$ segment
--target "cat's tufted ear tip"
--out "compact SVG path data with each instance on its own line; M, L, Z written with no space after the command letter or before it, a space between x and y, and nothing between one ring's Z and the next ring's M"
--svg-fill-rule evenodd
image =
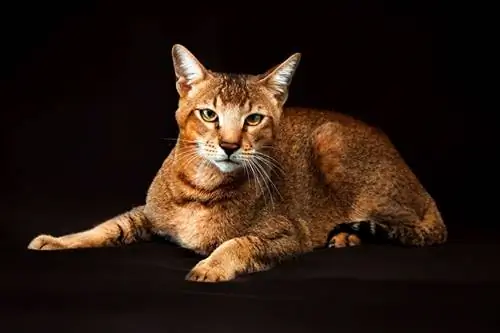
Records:
M186 52L186 51L189 52L189 51L184 45L176 43L176 44L173 45L171 51L172 55L175 56L179 54L179 53Z
M196 57L184 46L180 44L174 44L172 47L172 57L177 83L177 90L183 95L190 90L192 86L205 78L207 73L206 69Z
M302 53L298 52L297 52L293 54L288 58L288 61L293 60L291 61L295 61L298 64L300 61L302 57Z
M260 82L266 86L273 91L277 99L282 103L286 101L288 93L289 86L291 85L292 79L301 60L302 54L297 52L293 54L280 64L267 71L265 74L261 76Z

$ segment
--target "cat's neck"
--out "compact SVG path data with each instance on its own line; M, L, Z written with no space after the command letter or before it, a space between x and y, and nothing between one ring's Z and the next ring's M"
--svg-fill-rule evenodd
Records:
M184 194L190 197L202 195L216 196L218 192L228 192L236 190L241 191L248 179L242 169L227 173L221 171L211 162L195 154L185 154L184 149L180 146L176 146L173 151L170 167L170 175L176 179L176 191L178 196Z

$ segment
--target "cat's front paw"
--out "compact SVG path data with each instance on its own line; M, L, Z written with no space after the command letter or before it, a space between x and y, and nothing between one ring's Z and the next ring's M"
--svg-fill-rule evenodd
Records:
M217 282L222 282L231 280L235 278L235 271L229 267L226 267L220 263L206 259L199 262L189 273L186 277L186 280L190 281L201 282L208 282L212 283Z
M40 235L36 237L28 244L28 249L33 250L57 250L64 249L65 247L63 243L58 238L48 235Z

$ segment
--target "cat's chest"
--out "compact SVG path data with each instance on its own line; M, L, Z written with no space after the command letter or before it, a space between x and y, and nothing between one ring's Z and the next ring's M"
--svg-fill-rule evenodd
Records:
M166 236L181 246L203 254L208 254L225 241L238 236L239 231L235 224L236 214L227 209L221 208L206 208L202 206L192 205L187 205L172 210L164 224L161 232Z

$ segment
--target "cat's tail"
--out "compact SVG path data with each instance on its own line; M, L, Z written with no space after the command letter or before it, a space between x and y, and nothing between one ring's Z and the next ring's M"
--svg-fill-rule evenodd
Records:
M426 246L439 245L445 243L448 238L448 232L446 226L435 202L431 199L424 215L421 219L412 214L403 218L389 218L382 216L378 216L369 221L350 223L342 228L347 227L356 232L361 234L362 238L369 239L376 241L387 241L405 246Z
M445 243L448 237L448 231L441 214L434 200L431 200L427 209L427 210L422 219L411 221L405 221L388 226L388 237L393 240L402 245L413 246L424 246L439 245Z

